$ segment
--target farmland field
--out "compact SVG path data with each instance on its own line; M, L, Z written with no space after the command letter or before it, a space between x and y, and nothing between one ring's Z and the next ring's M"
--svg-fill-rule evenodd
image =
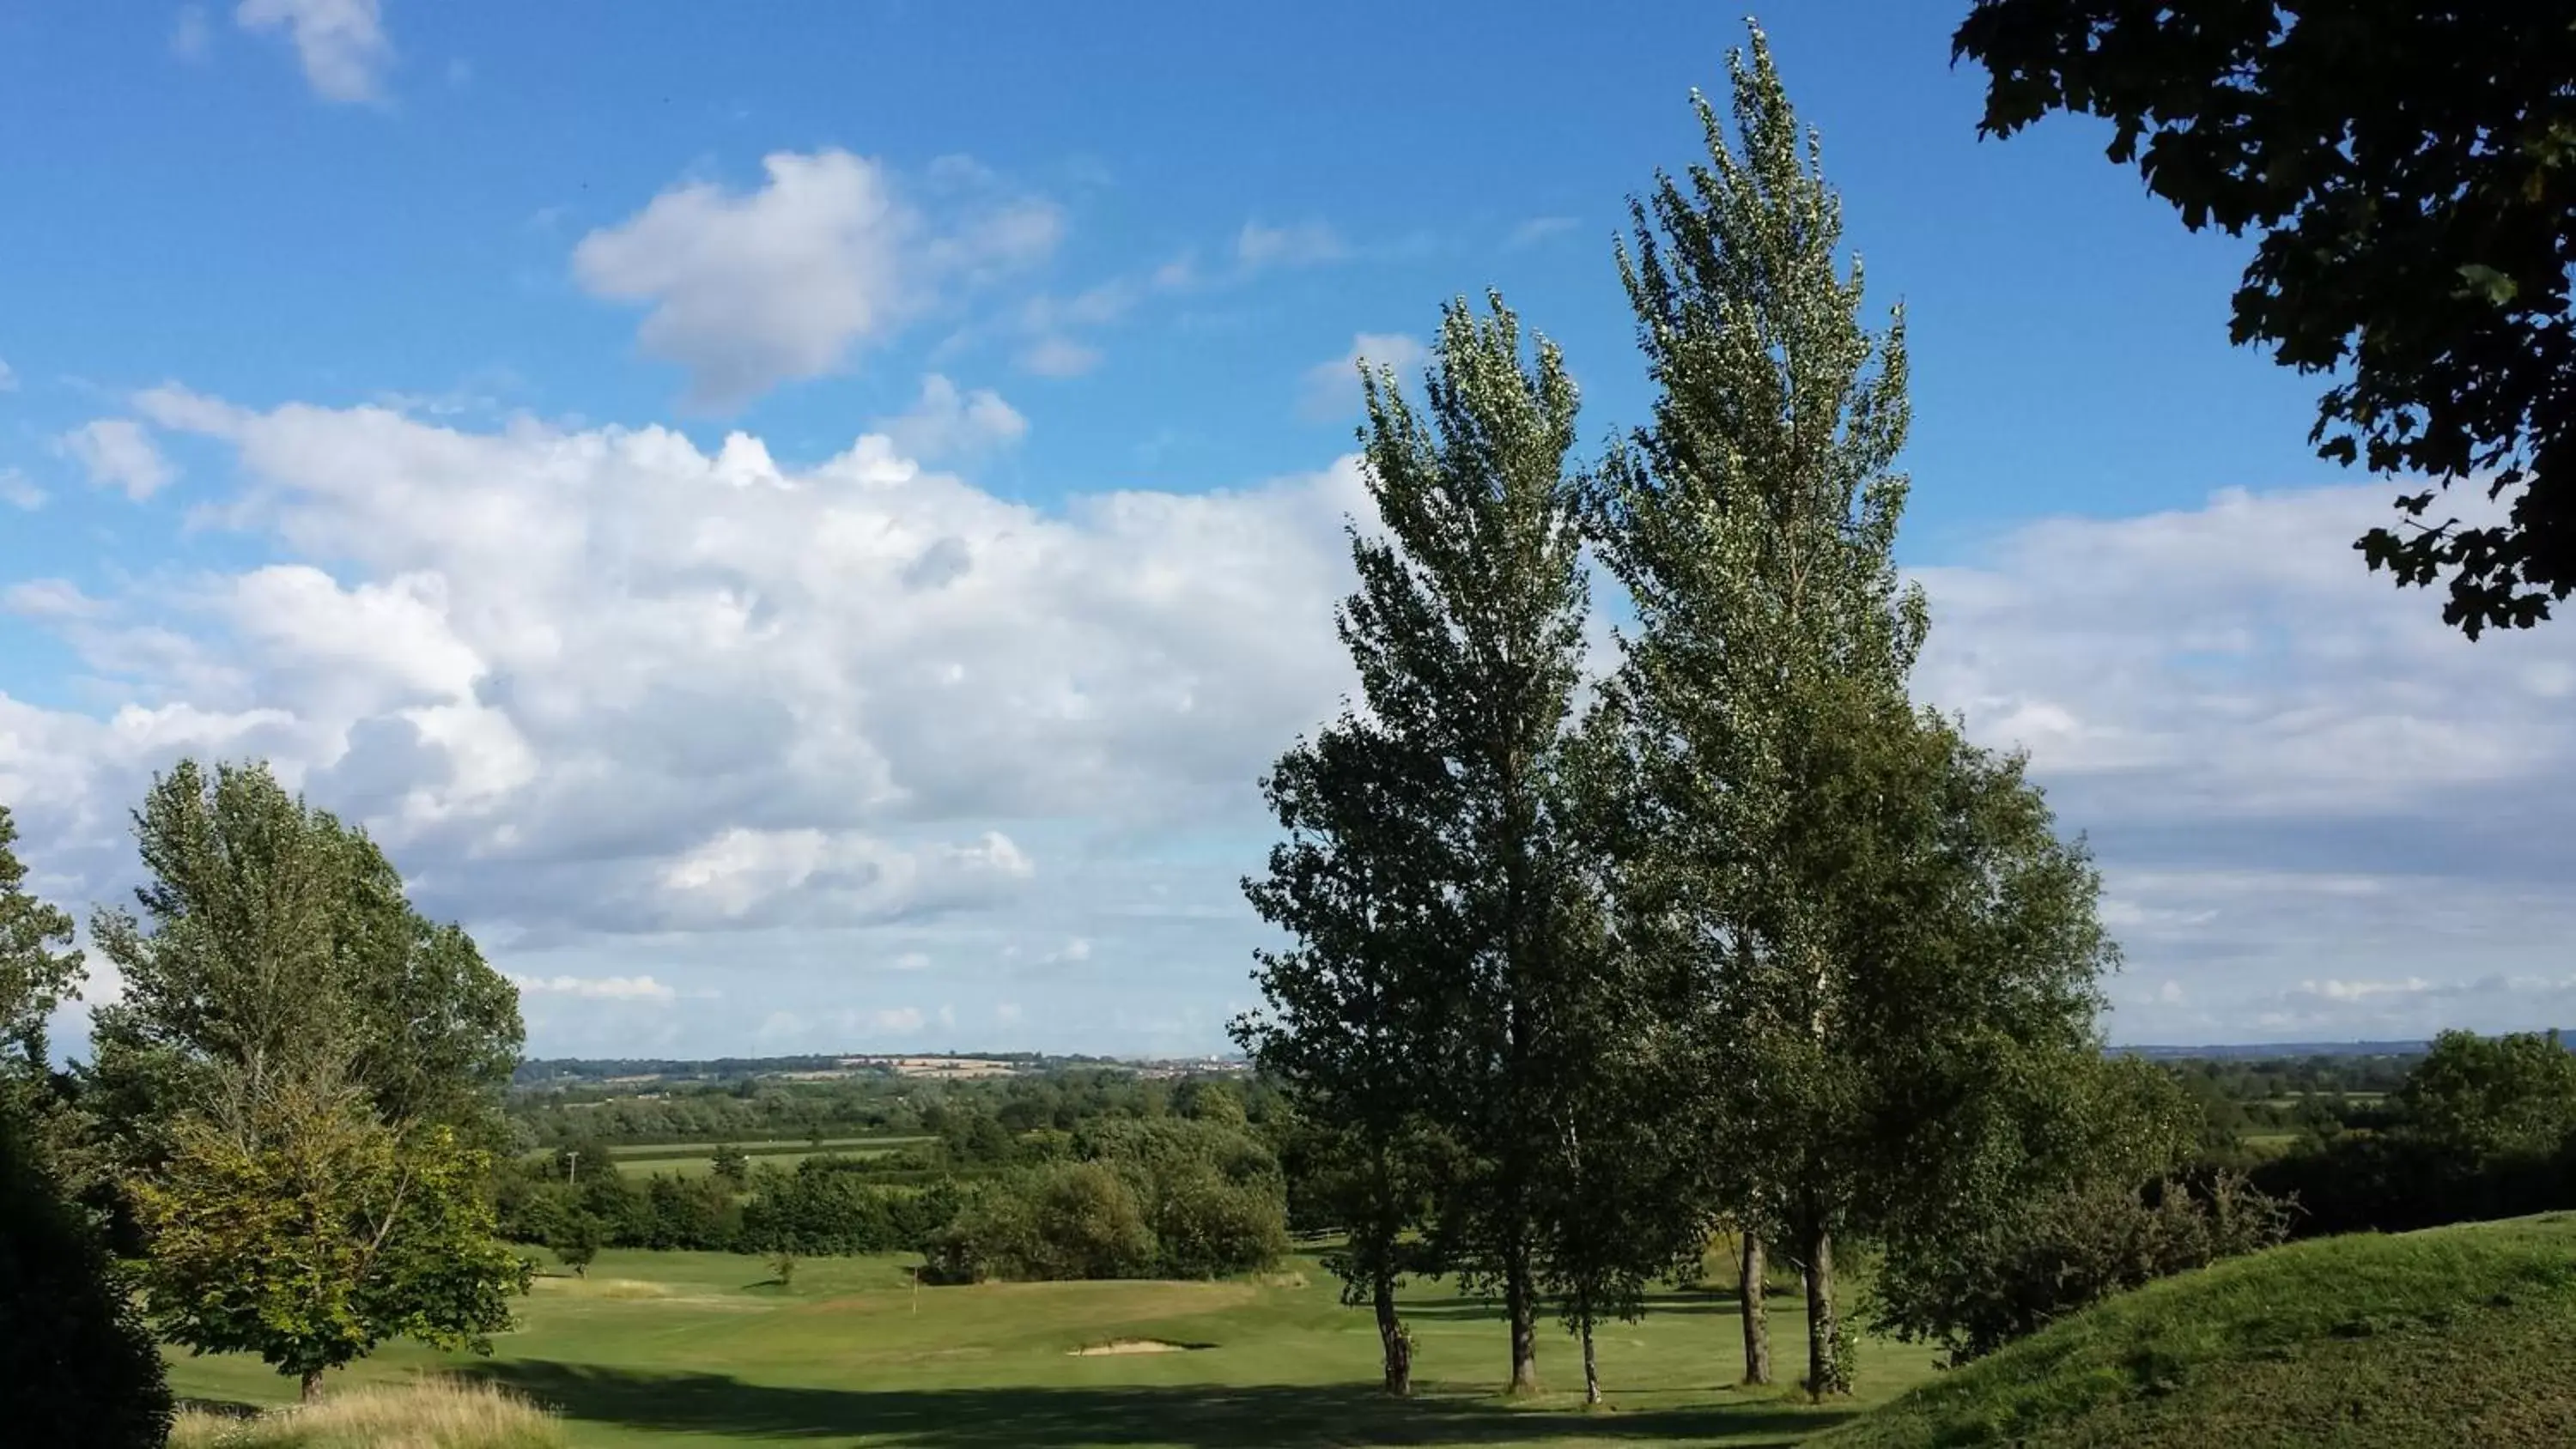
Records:
M878 1156L931 1139L917 1136L827 1139L818 1146L808 1138L732 1143L755 1164L791 1169L811 1156L832 1155L851 1157ZM620 1145L608 1149L611 1160L621 1173L641 1174L659 1172L680 1176L702 1176L712 1171L712 1156L719 1144L706 1143Z
M1475 1445L1782 1444L1827 1427L1932 1375L1930 1352L1871 1340L1861 1343L1862 1397L1852 1406L1814 1410L1792 1389L1735 1388L1739 1338L1731 1300L1709 1293L1661 1293L1642 1323L1605 1325L1599 1338L1608 1408L1584 1410L1574 1341L1547 1324L1539 1363L1551 1393L1507 1406L1495 1393L1506 1373L1505 1332L1488 1306L1432 1286L1409 1300L1422 1393L1409 1403L1376 1396L1377 1340L1369 1314L1337 1304L1334 1284L1309 1257L1262 1279L1209 1283L1095 1282L911 1289L906 1258L807 1259L782 1291L757 1260L733 1255L607 1251L584 1279L544 1276L489 1360L392 1345L332 1381L377 1382L439 1367L485 1375L561 1408L575 1445L722 1448L865 1445L961 1449L1406 1443ZM195 1399L271 1403L291 1399L294 1386L247 1356L173 1357L173 1390ZM1783 1378L1794 1379L1805 1354L1799 1304L1775 1298L1771 1332ZM1141 1342L1179 1346L1167 1351L1081 1354L1080 1349Z

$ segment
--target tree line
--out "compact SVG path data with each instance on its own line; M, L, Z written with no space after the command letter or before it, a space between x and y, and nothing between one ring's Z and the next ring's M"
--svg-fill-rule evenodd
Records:
M1982 749L1909 692L1929 613L1891 557L1909 485L1895 467L1910 423L1902 309L1869 326L1858 260L1844 261L1841 209L1759 32L1731 62L1728 109L1695 98L1707 156L1635 200L1617 260L1654 401L1649 422L1578 458L1576 391L1558 348L1529 342L1501 296L1446 307L1418 403L1389 371L1363 366L1365 476L1376 516L1350 529L1358 586L1337 615L1360 685L1344 714L1282 755L1263 786L1284 835L1247 894L1290 941L1258 960L1264 1007L1235 1023L1236 1037L1330 1146L1350 1298L1375 1306L1389 1391L1409 1388L1409 1348L1394 1291L1407 1274L1439 1273L1503 1299L1513 1391L1537 1387L1536 1320L1553 1309L1580 1341L1587 1398L1599 1399L1595 1325L1640 1313L1650 1284L1694 1272L1712 1228L1734 1232L1746 1383L1773 1377L1762 1288L1771 1258L1794 1264L1804 1290L1809 1392L1847 1393L1853 1370L1836 1246L1861 1234L1885 1257L1883 1327L1937 1339L1960 1325L1943 1286L2028 1204L2077 1185L2127 1194L2178 1169L2190 1149L2189 1110L2161 1071L2103 1058L2098 981L2117 961L2097 916L2098 878L2083 844L2063 838L2018 757ZM2176 1188L2173 1211L2201 1218L2217 1200ZM1604 581L1626 609L1605 619L1591 594ZM1606 667L1591 667L1602 623L1615 637Z

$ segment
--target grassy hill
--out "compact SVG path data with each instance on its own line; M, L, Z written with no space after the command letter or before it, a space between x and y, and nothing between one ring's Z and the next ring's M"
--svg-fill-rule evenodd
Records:
M2151 1286L2075 1316L1815 1441L1820 1449L1909 1449L1988 1444L2033 1446L2335 1446L2339 1447L2576 1445L2576 1214L2559 1214L2398 1235L2364 1235L2303 1242Z

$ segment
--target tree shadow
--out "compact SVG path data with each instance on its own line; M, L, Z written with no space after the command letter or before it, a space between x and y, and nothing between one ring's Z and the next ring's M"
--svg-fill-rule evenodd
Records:
M1500 1298L1458 1297L1399 1301L1398 1308L1404 1318L1432 1321L1499 1320L1504 1312ZM1740 1309L1734 1292L1712 1293L1689 1290L1669 1290L1642 1295L1641 1305L1656 1316L1736 1314ZM1794 1310L1802 1315L1803 1307L1775 1302L1766 1305L1766 1312L1777 1316ZM1542 1317L1553 1317L1552 1309Z
M647 1374L587 1365L524 1360L479 1364L471 1371L553 1406L571 1419L660 1432L792 1439L861 1436L906 1449L1071 1449L1075 1446L1178 1445L1193 1449L1376 1445L1480 1445L1577 1435L1594 1440L1649 1440L1784 1446L1853 1417L1853 1409L1811 1409L1775 1401L1609 1412L1508 1408L1485 1396L1438 1392L1398 1402L1356 1385L1037 1387L852 1390L755 1385L724 1375L700 1373Z

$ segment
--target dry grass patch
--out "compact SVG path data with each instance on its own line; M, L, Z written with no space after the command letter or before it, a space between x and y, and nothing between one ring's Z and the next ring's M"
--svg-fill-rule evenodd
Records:
M310 1403L242 1418L192 1409L180 1414L169 1442L172 1449L563 1449L568 1442L557 1418L528 1401L491 1386L444 1378L424 1378L402 1386L353 1389Z

